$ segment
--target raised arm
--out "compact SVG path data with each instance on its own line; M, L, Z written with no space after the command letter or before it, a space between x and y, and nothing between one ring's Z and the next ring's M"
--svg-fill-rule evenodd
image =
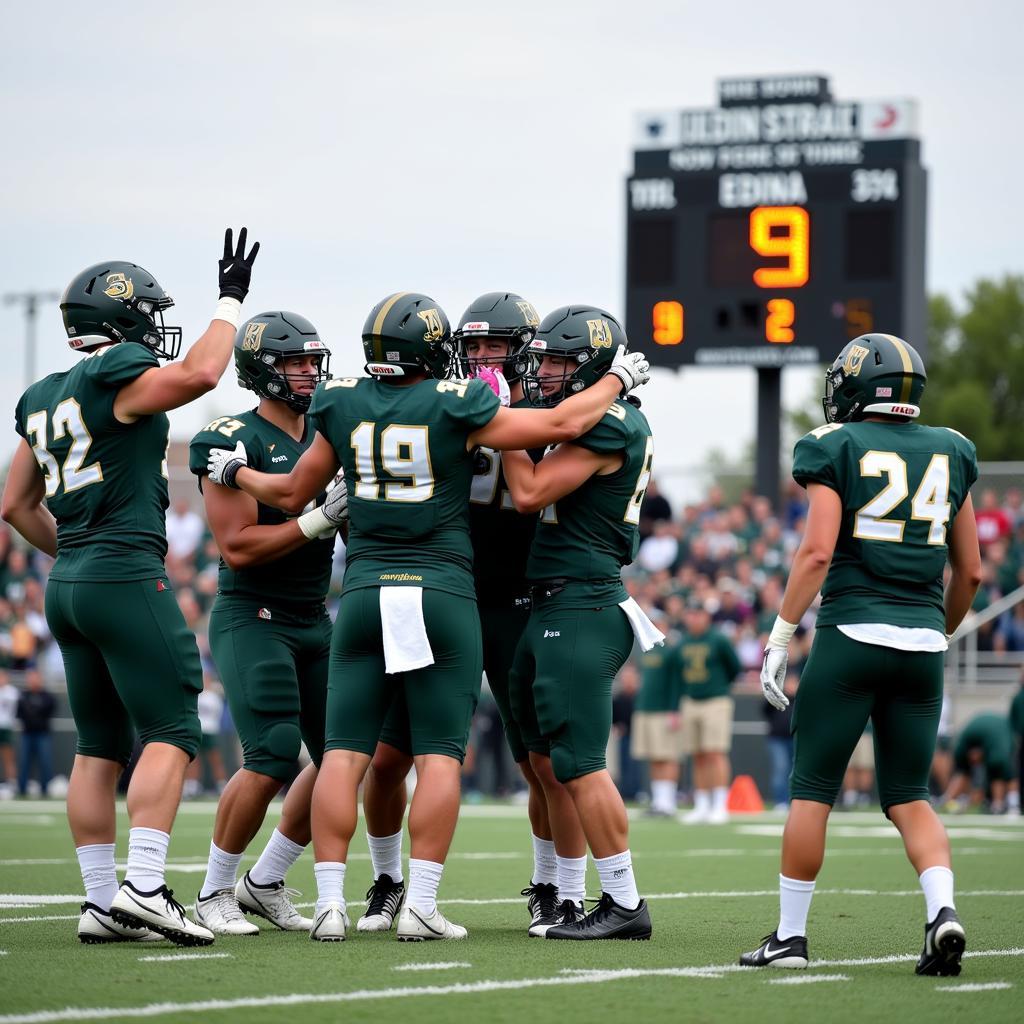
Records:
M960 509L951 527L948 540L951 575L945 594L946 635L952 636L970 609L982 579L982 566L972 498L969 494Z
M22 439L17 448L10 466L0 505L0 516L33 546L55 558L57 551L57 529L55 519L43 503L46 494L45 479L27 441Z
M240 230L237 248L232 251L232 229L226 229L224 255L219 264L220 299L214 317L206 331L191 347L182 361L149 369L119 391L114 403L114 415L121 423L130 423L144 416L166 411L185 405L216 387L231 357L240 317L241 304L248 292L252 266L260 247L257 241L246 257L245 248L247 231L244 227Z

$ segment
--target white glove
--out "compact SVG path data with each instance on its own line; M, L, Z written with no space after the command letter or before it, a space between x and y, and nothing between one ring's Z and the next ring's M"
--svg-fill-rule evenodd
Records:
M764 659L760 677L761 686L763 694L768 703L778 710L784 710L789 704L789 700L783 692L783 685L786 677L788 661L788 648L766 647L764 655Z
M340 476L335 479L332 487L328 490L326 500L321 507L327 519L337 527L347 521L349 516L347 487L344 478Z
M240 440L233 451L214 448L210 450L207 467L209 478L213 483L237 489L235 478L239 469L248 466L246 449Z
M344 479L339 477L328 492L324 504L313 509L298 517L296 521L304 536L311 540L322 539L333 535L348 518L347 489Z
M619 379L623 386L623 394L627 393L644 384L650 380L650 364L642 352L625 353L625 346L619 345L609 371Z

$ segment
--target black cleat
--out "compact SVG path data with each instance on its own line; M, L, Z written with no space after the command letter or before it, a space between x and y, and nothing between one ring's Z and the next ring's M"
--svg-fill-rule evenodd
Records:
M544 937L549 929L557 925L570 925L583 918L585 914L583 903L566 899L558 903L552 919L544 922L531 923L527 933L531 937Z
M531 921L527 931L529 935L535 937L542 937L546 928L560 923L561 917L557 886L549 883L534 883L521 891L521 895L527 896L527 909L531 916Z
M750 952L742 954L739 959L739 965L747 967L768 967L798 969L805 969L808 965L807 938L802 936L792 936L784 940L779 940L775 931L764 938L758 948Z
M937 914L935 920L925 926L925 944L915 970L916 975L935 976L958 976L961 972L961 960L966 945L965 932L954 910L945 906Z
M381 874L366 893L367 907L366 911L357 923L357 932L380 932L390 930L399 913L405 892L404 882L396 882L387 874Z
M652 926L646 902L642 900L634 910L628 910L618 905L610 895L603 893L596 906L585 916L547 928L544 937L548 939L579 940L613 939L628 940L650 940L652 933Z

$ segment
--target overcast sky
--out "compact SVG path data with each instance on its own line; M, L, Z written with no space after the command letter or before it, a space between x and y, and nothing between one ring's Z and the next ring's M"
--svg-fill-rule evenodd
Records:
M630 172L633 111L715 105L717 77L811 71L828 74L837 99L916 97L929 177L928 288L958 294L977 277L1023 270L1021 185L1024 16L1013 2L861 2L854 5L774 2L517 2L513 3L173 2L105 6L43 2L3 7L0 184L1 289L62 288L75 273L99 259L126 258L148 268L178 303L168 319L183 325L187 343L203 331L216 301L216 262L224 226L245 224L263 244L245 311L289 307L310 317L336 353L334 371L360 372L362 321L375 301L394 290L424 290L455 318L474 295L490 289L518 290L542 311L580 300L623 312L624 177ZM698 464L712 445L736 453L753 434L754 374L742 370L661 371L646 395L662 470ZM215 393L172 415L173 433L184 438L213 417L248 405L229 372ZM0 306L5 358L0 405L12 412L23 382L21 312ZM40 316L39 376L71 363L55 303ZM805 406L818 387L818 372L790 369L784 376L788 403ZM14 430L0 432L0 457L13 450Z

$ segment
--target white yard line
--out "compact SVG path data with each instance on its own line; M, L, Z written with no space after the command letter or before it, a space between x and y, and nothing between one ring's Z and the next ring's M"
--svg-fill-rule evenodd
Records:
M392 966L392 971L405 972L411 972L468 968L472 966L469 962L460 962L413 963Z
M794 985L824 982L843 982L851 980L848 975L840 974L803 974L770 979L769 984L780 985Z
M158 955L143 956L136 958L140 962L170 962L191 960L232 958L232 954L221 952L192 952L190 953L181 953Z
M1014 987L1011 983L999 981L1000 982L982 983L967 983L961 984L936 986L935 990L941 992L972 992L998 990L1006 990Z
M53 1024L57 1022L135 1018L148 1018L190 1013L203 1014L218 1010L344 1003L526 990L537 988L592 984L658 977L683 978L707 978L709 974L745 974L764 977L760 971L730 964L718 966L587 971L580 974L561 974L556 976L397 988L367 989L329 993L296 993L232 999L153 1003L134 1007L70 1007L62 1010L0 1015L0 1024ZM917 953L871 958L814 962L811 967L856 967L915 961ZM1024 948L1007 949L978 951L967 955L973 957L1024 957Z

